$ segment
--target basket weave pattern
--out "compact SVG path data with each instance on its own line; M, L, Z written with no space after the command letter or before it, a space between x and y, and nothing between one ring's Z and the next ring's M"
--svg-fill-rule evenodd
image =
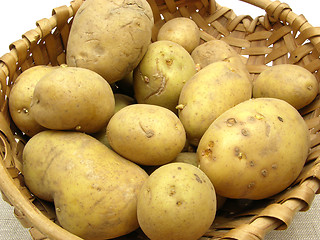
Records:
M300 65L314 74L319 82L320 76L320 61L319 57L320 49L320 29L310 25L303 15L296 15L287 4L278 1L262 0L243 0L266 11L266 15L253 18L247 15L237 16L232 9L219 5L215 0L148 0L154 14L155 24L152 38L155 40L159 29L168 20L178 17L191 17L201 30L201 43L214 39L220 39L225 41L235 49L243 57L253 81L263 70L272 65L288 63ZM8 108L8 96L11 88L19 74L30 67L37 65L59 65L65 63L66 47L73 16L84 0L73 0L69 7L64 6L53 9L52 17L36 21L37 27L25 33L21 39L16 41L10 45L10 52L0 58L0 147L1 151L0 178L0 187L4 199L15 207L15 214L23 226L29 228L33 239L61 239L66 240L81 239L59 227L56 223L55 212L53 206L34 197L25 186L21 171L22 151L25 143L28 139L13 125ZM244 202L233 200L228 201L217 216L214 224L202 239L235 239L256 240L263 239L267 233L274 229L287 229L297 212L308 210L316 194L320 192L320 138L318 132L320 128L320 100L319 95L314 101L300 111L310 129L311 137L311 149L303 171L293 185L285 191L271 198L260 201ZM138 239L145 239L139 231L133 234Z

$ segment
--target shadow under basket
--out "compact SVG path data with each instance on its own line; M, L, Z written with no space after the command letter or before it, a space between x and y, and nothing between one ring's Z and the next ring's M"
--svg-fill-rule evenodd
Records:
M244 2L265 10L266 15L253 18L247 15L236 16L234 10L223 6L213 0L148 0L153 11L155 23L151 40L155 41L159 28L168 20L181 16L191 18L199 27L201 31L201 43L214 39L221 39L233 47L245 59L247 68L253 81L264 69L273 65L289 63L301 66L313 73L316 78L320 80L320 61L319 57L320 49L320 29L314 27L306 20L304 16L295 14L286 3L267 0L244 0ZM45 18L36 22L36 28L26 32L21 38L10 45L10 52L0 58L0 82L1 86L0 99L0 146L1 150L0 183L3 199L14 206L14 213L24 227L29 228L31 236L35 239L75 240L80 238L61 228L57 222L53 205L37 198L28 190L24 183L24 178L21 172L23 148L28 139L13 123L8 108L8 97L10 90L19 74L31 67L37 65L60 65L65 63L67 41L73 17L84 0L74 0L67 6L58 7L54 9L50 18ZM318 132L320 128L320 102L319 94L313 102L299 111L305 120L310 130L311 138L311 149L302 173L289 188L277 195L267 199L257 201L235 200L228 199L219 211L213 224L202 239L232 239L255 240L264 239L265 235L275 229L285 229L289 226L297 212L308 210L316 194L320 192L320 138ZM147 239L140 229L135 232L117 239ZM220 0L225 4L229 2Z

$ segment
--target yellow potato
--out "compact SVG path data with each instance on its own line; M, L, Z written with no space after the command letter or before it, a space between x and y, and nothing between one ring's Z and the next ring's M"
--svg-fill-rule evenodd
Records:
M281 99L286 101L296 108L296 109L300 109L310 103L314 100L318 93L319 88L319 84L315 76L310 72L304 68L300 66L291 64L282 64L278 65L275 65L263 71L257 78L254 82L253 87L253 98L265 97L276 98Z
M235 65L234 66L234 67L243 68L245 68L242 58L229 44L222 40L214 39L216 40L211 40L198 46L192 51L191 55L195 63L201 69L214 62L221 61L228 61Z
M181 90L184 85L196 72L195 65L190 55L183 47L176 43L164 40L155 42L150 45L146 54L134 72L133 80L135 97L138 103L151 104L158 105L169 109L174 112L177 112L176 108Z
M98 73L110 83L120 80L134 69L141 60L151 42L151 38L153 23L153 16L151 8L146 0L119 1L115 0L86 0L80 7L75 16L70 32L68 40L66 61L68 66L88 68Z
M123 108L111 118L107 126L107 138L109 143L113 150L127 159L142 165L161 165L172 161L181 151L185 145L186 137L185 131L182 124L177 116L172 111L160 106L145 104L134 104Z
M58 68L46 75L36 84L30 109L30 112L36 122L49 129L60 130L74 130L89 133L97 132L107 125L108 121L114 112L115 102L113 93L109 84L98 74L88 69L62 66Z
M137 209L137 213L139 224L144 233L152 240L190 240L199 239L210 227L215 217L216 211L216 196L214 188L207 176L198 168L190 164L184 163L169 163L155 170L144 183L138 195Z
M243 102L221 114L211 125L202 137L197 149L197 153L200 164L200 168L205 172L212 182L218 194L228 198L261 199L269 197L280 192L288 187L299 175L305 163L308 153L310 145L310 138L308 128L304 120L296 109L286 102L282 100L270 98L258 98Z
M9 99L9 108L12 119L18 128L23 132L30 137L41 131L45 130L45 128L36 122L30 113L30 106L33 95L34 88L37 82L46 74L56 68L54 67L42 65L38 65L30 68L21 73L18 77L10 92Z
M160 28L158 33L157 38L158 41L165 40L171 41L177 43L183 47L190 53L199 45L200 41L200 31L197 25L194 21L189 18L183 17L179 17L171 19L167 22Z
M47 130L37 134L28 141L23 152L23 173L25 182L29 189L38 197L48 201L54 201L57 218L61 226L70 232L85 239L111 239L131 232L138 228L137 213L137 195L148 176L140 167L118 155L93 138L83 133L68 131L57 131Z
M179 162L188 163L197 167L198 167L198 165L197 154L194 152L182 152L178 154L176 158L172 161L172 163L175 162Z
M250 99L252 94L252 85L247 73L243 70L237 70L228 62L219 61L211 64L202 69L191 78L184 86L180 95L178 108L179 110L179 117L187 133L187 138L190 144L197 145L200 139L206 130L217 117L225 111L241 102Z

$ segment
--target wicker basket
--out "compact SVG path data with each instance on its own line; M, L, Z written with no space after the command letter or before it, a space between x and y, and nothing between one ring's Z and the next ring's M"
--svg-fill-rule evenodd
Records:
M262 71L272 65L290 63L302 66L311 72L320 80L320 61L319 57L320 49L320 29L310 25L303 15L296 15L287 4L276 1L264 0L244 0L248 3L265 10L266 15L253 19L247 15L237 16L232 9L220 5L213 0L148 0L154 12L155 23L153 39L164 22L179 16L191 17L202 30L201 35L202 43L215 38L224 40L247 60L247 67L253 80ZM18 75L25 70L35 65L59 65L65 62L66 45L73 16L84 0L74 0L69 7L64 6L53 9L53 16L48 19L37 20L37 28L26 32L21 39L10 45L11 51L0 58L0 79L1 83L0 116L0 146L1 150L0 179L0 186L3 198L15 208L14 213L24 227L30 227L30 233L34 239L52 239L71 240L80 238L59 227L56 221L54 209L52 205L37 198L26 188L21 170L21 154L27 137L18 130L12 122L8 108L8 94ZM318 132L320 128L320 99L318 95L314 102L299 111L306 121L310 130L312 147L303 171L294 184L285 191L271 198L258 201L228 200L218 214L210 230L204 235L203 239L242 239L247 240L262 239L270 230L287 228L298 211L307 211L316 194L320 192L320 145L320 138ZM118 239L148 239L138 230L128 236Z

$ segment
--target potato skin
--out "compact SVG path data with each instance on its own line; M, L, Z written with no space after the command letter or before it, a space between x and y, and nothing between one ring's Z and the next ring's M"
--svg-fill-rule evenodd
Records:
M196 67L189 53L180 45L171 41L164 40L152 43L148 48L148 50L142 60L134 71L133 82L135 97L138 103L147 104L153 104L167 108L176 113L177 113L176 108L181 90L186 82L196 73Z
M49 129L58 130L74 130L89 133L94 133L106 126L108 121L114 112L115 104L114 96L110 86L100 75L88 69L62 66L56 69L45 76L36 84L31 105L30 111L35 120L41 125Z
M39 65L30 68L21 73L18 77L10 92L9 99L9 106L10 114L14 122L19 129L23 132L30 137L36 134L41 131L45 130L45 128L36 122L30 113L30 106L33 95L34 88L37 82L46 74L55 69L55 67L47 66L43 65Z
M216 196L214 188L207 176L198 168L188 163L169 163L155 170L144 183L138 196L137 214L140 227L149 238L155 240L190 240L199 239L210 227L215 217L216 211Z
M257 98L261 97L278 98L286 101L296 108L296 109L300 109L310 103L314 100L318 93L319 88L319 84L317 80L313 74L304 68L300 66L291 64L282 64L278 65L275 65L263 71L257 78L254 82L253 87L253 97Z
M198 27L194 21L188 18L184 17L178 17L170 20L163 25L159 30L157 37L157 41L166 40L172 41L177 43L183 47L190 53L199 45L200 41L200 31Z
M27 142L23 152L23 173L26 185L37 196L45 200L54 201L58 222L67 230L85 239L110 239L126 234L138 228L138 224L136 212L137 196L143 183L148 176L140 167L116 154L97 140L83 133L67 131L56 131L46 130L36 135Z
M66 61L68 66L81 67L90 69L98 73L110 83L116 82L132 71L138 65L146 51L148 46L151 42L151 38L153 22L153 16L151 8L146 0L121 1L113 0L108 1L102 0L86 0L80 7L74 19L70 32L68 41Z
M197 153L201 168L211 180L218 194L228 198L261 199L269 197L287 188L297 177L300 173L304 165L310 146L310 138L308 129L306 123L296 109L286 102L282 100L270 98L258 98L243 102L221 114L211 125L203 136L198 146Z
M134 162L143 165L161 165L172 161L181 151L185 145L186 137L185 131L182 124L177 116L172 112L166 108L154 105L144 104L134 104L123 108L111 118L107 126L107 138L110 145L117 153Z
M225 111L243 101L250 99L252 94L252 86L247 74L247 72L240 70L235 70L233 66L227 62L220 61L211 64L202 69L191 78L183 87L179 99L179 103L178 107L179 111L179 118L183 124L186 131L188 141L193 145L198 145L199 140L210 125L217 117Z

